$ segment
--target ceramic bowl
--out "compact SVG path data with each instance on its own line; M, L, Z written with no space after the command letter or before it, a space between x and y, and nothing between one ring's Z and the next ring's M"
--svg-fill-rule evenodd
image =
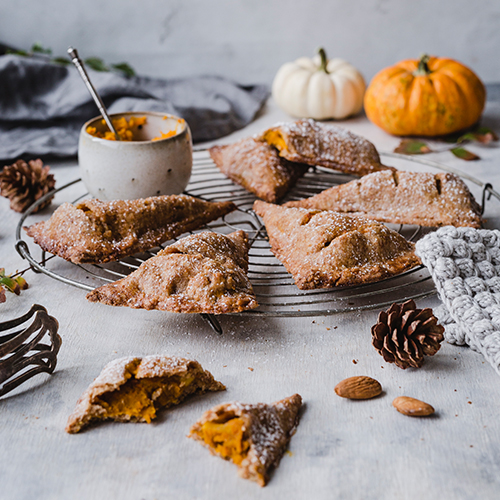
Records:
M177 116L153 112L127 112L111 115L112 120L123 117L128 120L132 117L146 117L146 122L142 125L133 127L134 141L117 141L100 138L90 134L87 130L90 125L102 133L108 129L100 116L89 121L81 128L78 151L78 159L81 178L91 195L101 200L134 199L160 195L179 194L183 192L189 181L192 168L192 142L191 133L186 122ZM174 135L157 140L152 140L172 130L176 131Z

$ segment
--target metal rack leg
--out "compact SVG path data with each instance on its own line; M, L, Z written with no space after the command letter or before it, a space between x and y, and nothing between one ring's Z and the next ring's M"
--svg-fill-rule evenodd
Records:
M222 335L223 333L222 327L214 315L205 313L201 313L200 316L209 323L212 328L217 334Z

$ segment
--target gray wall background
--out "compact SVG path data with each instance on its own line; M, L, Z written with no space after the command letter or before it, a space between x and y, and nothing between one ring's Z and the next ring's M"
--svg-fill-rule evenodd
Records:
M402 59L418 57L423 52L454 58L469 66L487 83L500 81L500 0L266 0L15 0L0 0L0 42L26 49L36 42L53 49L55 55L63 55L70 44L77 47L82 57L99 56L109 63L125 61L132 65L139 74L164 77L182 77L203 74L219 74L243 83L270 83L281 64L301 56L312 56L320 45L325 47L329 56L342 57L358 67L368 81L379 70Z

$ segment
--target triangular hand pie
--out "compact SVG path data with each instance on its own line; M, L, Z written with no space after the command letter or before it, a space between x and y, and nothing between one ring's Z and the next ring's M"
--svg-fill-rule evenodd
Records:
M380 223L360 217L350 216L335 212L282 207L256 200L253 207L257 214L263 218L269 238L272 251L293 277L297 286L301 289L325 288L346 285L355 285L374 282L410 269L421 263L414 253L414 245L398 233Z
M464 182L456 175L449 173L438 173L398 171L383 171L370 174L356 180L330 188L310 198L286 203L285 206L346 212L352 215L362 214L370 219L386 222L402 224L413 224L432 227L445 225L481 227L480 208Z
M246 273L248 266L248 252L249 246L247 234L241 230L228 235L224 235L208 231L186 237L160 251L156 256L147 260L134 272L122 279L94 290L87 295L88 300L116 306L126 306L134 308L153 309L184 313L207 313L218 314L236 312L254 308L258 305L251 285Z
M241 477L252 480L263 486L267 484L271 470L277 467L290 439L298 424L298 416L302 401L301 396L297 394L271 404L242 404L237 402L219 405L207 411L197 423L191 429L189 436L205 445L212 454L220 456L226 460L230 460L238 466L238 472Z
M73 413L69 417L66 429L67 433L77 433L93 421L112 420L123 422L151 422L156 416L158 410L178 404L188 396L213 391L225 390L225 386L214 379L210 372L204 370L198 362L177 357L158 356L128 357L115 360L108 364L80 398Z
M191 231L236 209L233 202L209 202L185 195L171 195L132 200L118 200L106 202L95 199L82 201L77 206L67 203L62 204L47 221L40 222L24 229L42 249L75 263L101 263L115 260L136 253L147 250L186 232Z
M219 169L230 179L258 197L269 202L275 202L282 198L301 176L306 172L309 166L290 162L279 156L276 149L263 142L258 141L253 138L245 138L233 144L224 146L213 146L209 151L212 158Z
M391 167L387 167L381 164L379 155L374 145L367 140L340 127L315 121L311 119L304 119L293 122L277 124L260 135L259 139L278 149L279 155L292 162L304 163L310 165L318 165L354 175L362 176L372 172L386 169L395 170Z

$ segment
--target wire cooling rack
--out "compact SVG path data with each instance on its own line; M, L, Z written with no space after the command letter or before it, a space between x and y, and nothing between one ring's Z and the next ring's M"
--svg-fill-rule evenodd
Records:
M238 210L196 231L208 229L226 234L241 228L248 233L251 244L249 255L249 276L260 306L254 310L242 312L237 315L286 317L331 315L335 313L383 307L395 302L426 297L435 293L435 287L426 268L420 266L402 274L371 284L340 288L302 291L297 288L291 276L271 252L265 228L259 218L251 209L256 197L231 181L216 168L207 151L196 151L194 155L192 176L185 193L209 201L231 200L238 206ZM20 220L16 232L16 249L22 257L28 260L32 269L70 285L89 291L97 287L124 277L138 268L143 262L157 253L161 247L116 262L96 265L73 264L53 255L48 255L30 240L23 240L22 228L35 208L55 192L51 192L31 206ZM285 201L310 197L334 185L347 182L355 177L318 167L311 168L283 200ZM411 162L416 169L448 171L461 176L475 190L484 211L486 202L492 197L500 202L500 196L490 185L450 168L422 158L386 153L381 155L385 163ZM64 201L75 202L88 196L82 182L78 179L55 190L59 197L68 194ZM430 230L419 226L387 224L411 241L416 241ZM221 328L215 316L203 314L214 329L221 333ZM39 258L35 258L36 251L42 254ZM398 163L397 168L406 169ZM80 193L74 197L75 190Z

